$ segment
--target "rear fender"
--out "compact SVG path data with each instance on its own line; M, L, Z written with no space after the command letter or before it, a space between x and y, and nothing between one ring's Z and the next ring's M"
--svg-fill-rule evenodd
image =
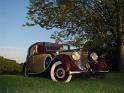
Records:
M72 71L81 71L81 69L79 69L79 68L69 56L64 54L59 54L61 55L57 55L52 61L51 64L53 64L57 61L61 61L64 67L64 68L67 72Z

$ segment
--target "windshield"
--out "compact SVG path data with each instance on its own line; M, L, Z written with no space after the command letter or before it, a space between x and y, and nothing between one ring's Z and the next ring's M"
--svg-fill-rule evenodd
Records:
M76 50L80 48L77 48L77 47L64 44L63 44L61 48L60 46L60 51L65 51L72 50Z
M70 46L70 50L72 50L79 49L79 48L74 46Z

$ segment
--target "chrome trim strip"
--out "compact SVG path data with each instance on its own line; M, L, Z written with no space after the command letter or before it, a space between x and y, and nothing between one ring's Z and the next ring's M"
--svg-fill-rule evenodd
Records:
M85 71L71 71L68 73L72 75L73 74L79 74L83 72L87 72Z
M91 71L93 72L87 71L70 71L69 73L70 75L75 74L88 73L105 73L109 72L109 70L107 71Z
M96 71L99 72L109 72L109 70L107 71Z

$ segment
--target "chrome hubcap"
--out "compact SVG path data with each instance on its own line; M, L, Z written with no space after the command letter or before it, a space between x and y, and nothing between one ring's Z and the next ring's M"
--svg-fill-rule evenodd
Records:
M56 72L57 77L62 79L63 78L65 77L65 70L62 68L58 68Z

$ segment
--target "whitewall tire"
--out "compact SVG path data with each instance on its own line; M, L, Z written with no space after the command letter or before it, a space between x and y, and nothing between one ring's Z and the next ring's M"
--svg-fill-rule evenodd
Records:
M24 69L24 76L29 76L27 66L25 64Z
M67 73L63 67L63 65L61 61L59 61L55 62L52 66L50 71L50 75L52 80L57 82L58 81L66 82L66 83L70 82L71 78L72 80L72 74L71 76L68 72Z

